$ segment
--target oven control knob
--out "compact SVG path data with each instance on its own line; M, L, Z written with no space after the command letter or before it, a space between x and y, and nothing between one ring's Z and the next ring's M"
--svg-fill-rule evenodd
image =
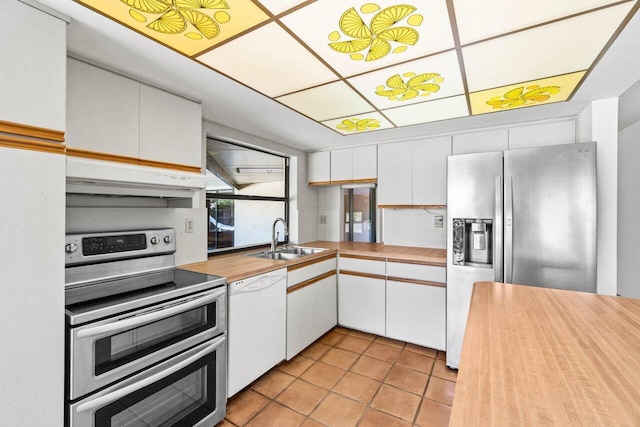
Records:
M164 237L164 242L168 244L172 242L172 237L169 235L168 235Z
M75 252L78 248L78 245L75 243L70 243L65 246L65 250L67 253L71 253Z
M151 236L150 242L155 245L159 243L159 238L157 236L153 236L152 238Z

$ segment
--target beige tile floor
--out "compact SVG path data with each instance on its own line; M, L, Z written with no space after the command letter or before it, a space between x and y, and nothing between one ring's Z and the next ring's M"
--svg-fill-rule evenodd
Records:
M448 425L457 372L446 367L444 352L340 327L336 327L291 360L277 366L228 401L226 418L218 426L376 426L410 426L435 427Z

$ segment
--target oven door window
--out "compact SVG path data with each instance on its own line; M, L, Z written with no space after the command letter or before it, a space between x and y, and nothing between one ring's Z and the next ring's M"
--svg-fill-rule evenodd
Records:
M95 412L95 427L106 427L191 426L216 411L216 364L217 352L213 352L203 358L167 377L113 402Z
M216 302L200 307L151 323L146 324L135 328L99 339L95 341L95 375L97 376L149 354L204 331L216 327Z

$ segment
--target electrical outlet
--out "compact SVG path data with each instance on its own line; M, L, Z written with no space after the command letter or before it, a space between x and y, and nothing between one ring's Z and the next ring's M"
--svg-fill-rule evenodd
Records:
M327 224L327 216L325 215L320 215L320 224Z
M434 217L434 227L437 228L443 228L443 216L441 215L437 215L435 216Z
M194 219L192 218L186 218L185 221L185 232L188 233L193 233L194 231Z

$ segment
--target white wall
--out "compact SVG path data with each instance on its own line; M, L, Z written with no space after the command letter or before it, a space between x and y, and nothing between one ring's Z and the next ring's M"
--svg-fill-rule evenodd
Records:
M434 228L434 219L436 215L443 215L443 224L447 225L446 213L446 209L429 209L428 211L423 209L384 209L381 216L383 233L380 240L385 244L437 248L446 249L446 228Z
M342 231L343 223L341 215L343 201L342 200L342 189L338 186L320 186L318 192L318 203L319 207L317 216L315 222L318 226L318 240L339 241L343 240L344 231ZM319 223L321 216L326 218L326 224Z
M625 297L640 298L640 268L638 242L640 242L640 192L637 187L640 182L640 168L637 163L640 158L640 80L620 97L620 112L622 116L619 121L620 126L618 152L618 211L617 252L618 294Z
M597 141L597 190L598 198L597 219L598 223L597 232L597 294L616 295L617 291L617 254L618 216L617 211L618 187L618 98L610 98L592 102L579 116L579 142Z

